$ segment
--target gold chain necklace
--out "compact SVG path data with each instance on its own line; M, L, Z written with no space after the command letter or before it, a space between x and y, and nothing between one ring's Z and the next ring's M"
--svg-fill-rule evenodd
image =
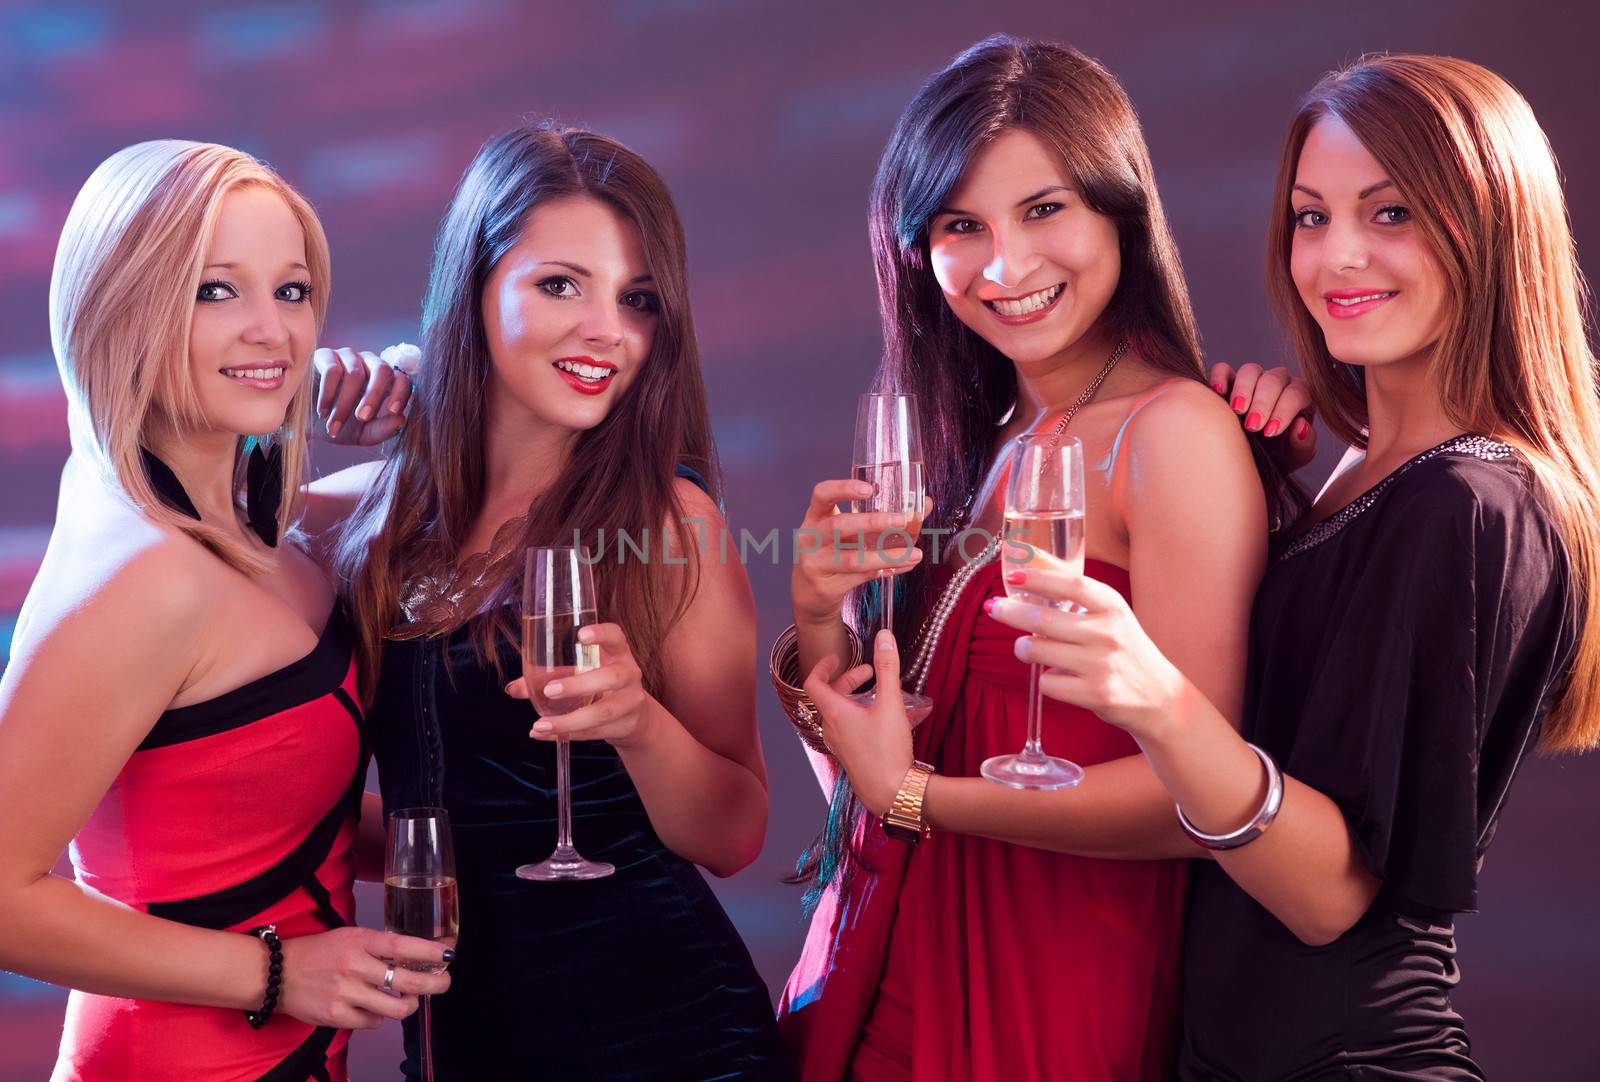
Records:
M1127 339L1122 339L1117 344L1098 373L1089 383L1057 424L1051 435L1051 451L1079 410L1090 401L1126 351L1127 347Z
M933 653L946 625L967 585L977 572L996 558L1000 550L1001 538L991 538L981 553L952 575L923 624L914 645L912 666L906 671L915 692L922 695L930 672ZM1078 411L1091 400L1127 349L1127 340L1119 341L1103 366L1057 424L1051 435L1052 445L1060 438Z

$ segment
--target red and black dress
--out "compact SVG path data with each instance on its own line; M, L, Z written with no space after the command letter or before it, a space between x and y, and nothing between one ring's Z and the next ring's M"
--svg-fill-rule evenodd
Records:
M285 940L353 922L354 845L366 762L349 625L337 607L313 651L288 666L211 700L166 711L132 756L70 846L76 881L132 908L199 927L243 933L273 923ZM70 997L54 1082L152 1080L198 1082L344 1082L347 1033L277 1013L261 1031L251 1029L242 1011L73 992Z

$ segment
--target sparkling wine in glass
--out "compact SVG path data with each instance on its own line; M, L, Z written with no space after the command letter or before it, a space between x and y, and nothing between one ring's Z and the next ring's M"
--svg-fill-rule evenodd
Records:
M385 925L389 932L440 942L453 948L457 940L459 921L456 871L447 810L439 807L418 807L398 810L388 816L384 880L384 903ZM433 1082L433 1068L430 997L424 995L421 999L420 1022L422 1077L425 1082ZM404 963L407 967L436 972L440 966Z
M593 702L593 695L552 698L544 692L547 685L600 667L600 646L578 641L579 629L599 622L588 549L565 547L531 547L526 556L522 614L522 657L524 677L534 705L540 715L554 717L574 711ZM611 864L586 860L572 845L570 741L563 737L557 741L558 835L555 850L546 860L517 867L518 877L538 881L587 880L611 875L615 870Z
M854 442L852 479L873 484L875 493L865 499L852 501L852 512L905 514L911 517L906 529L913 544L920 531L926 504L923 452L916 395L871 393L860 396ZM879 573L877 587L881 593L885 628L894 632L894 578L898 569L887 569ZM921 722L932 710L932 701L924 695L901 690L906 710L913 723ZM870 706L875 699L875 690L851 696L858 702Z
M1082 443L1075 438L1046 433L1024 435L1013 441L1010 456L1001 557L1004 570L1049 569L1082 575L1085 556L1085 490ZM1041 743L1041 665L1030 665L1027 736L1021 753L992 757L981 763L980 772L987 779L1019 789L1062 789L1080 784L1085 771L1073 761L1044 754ZM1070 604L1057 603L1006 582L1008 597L1071 611Z

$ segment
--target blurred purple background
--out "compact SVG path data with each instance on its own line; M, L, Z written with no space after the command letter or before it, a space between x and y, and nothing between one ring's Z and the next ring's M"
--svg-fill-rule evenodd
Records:
M1537 15L1504 3L1330 4L1293 10L1271 3L1069 5L1050 2L774 4L715 0L644 0L560 5L487 0L313 3L265 5L63 3L0 5L0 465L0 651L47 541L66 444L63 398L49 351L45 301L55 241L73 195L92 168L115 148L151 137L185 137L234 144L270 161L319 208L336 267L327 344L372 347L415 337L432 236L454 183L480 142L528 113L596 128L627 141L659 167L677 198L690 238L691 280L732 525L760 535L796 524L813 481L844 472L854 405L879 348L864 216L872 169L894 119L924 78L968 43L998 30L1065 40L1102 59L1124 81L1142 116L1211 357L1279 363L1287 352L1263 301L1261 264L1268 189L1292 103L1323 72L1372 49L1459 54L1502 72L1530 98L1564 165L1580 251L1593 251L1600 229L1590 194L1600 189L1592 50L1600 15L1586 5ZM1600 942L1587 936L1600 886L1594 839L1600 835L1600 759L1533 762L1524 772L1485 870L1481 914L1460 921L1464 983L1458 998L1490 1078L1524 1081L1600 1078L1590 975L1600 963ZM796 893L779 880L817 827L823 804L775 700L763 689L761 712L774 801L767 847L758 864L716 887L776 991L803 935ZM54 1057L64 992L0 972L0 1082L45 1078ZM765 646L787 621L787 567L750 567ZM355 1037L355 1078L394 1078L396 1029ZM314 468L334 470L357 456L321 447ZM363 919L381 921L380 899L362 895ZM1318 482L1333 460L1327 449L1306 480Z

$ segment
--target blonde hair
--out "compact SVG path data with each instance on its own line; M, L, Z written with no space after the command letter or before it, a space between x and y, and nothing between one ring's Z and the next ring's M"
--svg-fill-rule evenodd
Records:
M205 422L190 370L188 343L197 290L223 199L230 191L259 187L278 193L302 226L316 328L324 326L331 267L325 235L311 206L268 167L246 153L224 146L176 140L137 143L113 154L95 169L74 201L61 234L52 275L49 302L52 346L68 400L69 430L73 452L97 467L104 481L125 495L146 517L189 534L234 567L248 574L264 573L268 564L222 530L169 508L155 491L140 454L158 425L195 426ZM283 489L278 516L280 537L287 534L298 513L311 393L308 379L291 399L279 437L283 444ZM244 471L245 433L235 448L236 489Z
M1581 751L1600 745L1600 401L1596 391L1596 362L1586 335L1587 289L1577 260L1555 156L1527 101L1500 76L1474 63L1447 57L1377 54L1324 78L1304 99L1290 130L1278 176L1269 246L1269 282L1278 310L1290 329L1314 398L1333 433L1356 445L1365 446L1366 402L1362 377L1332 357L1314 320L1299 299L1288 269L1292 230L1290 194L1302 146L1313 124L1327 116L1347 124L1408 199L1417 225L1447 281L1447 321L1432 361L1449 417L1463 430L1496 436L1516 446L1533 469L1542 501L1564 541L1572 578L1569 601L1580 632L1567 685L1546 719L1540 746L1545 751Z

